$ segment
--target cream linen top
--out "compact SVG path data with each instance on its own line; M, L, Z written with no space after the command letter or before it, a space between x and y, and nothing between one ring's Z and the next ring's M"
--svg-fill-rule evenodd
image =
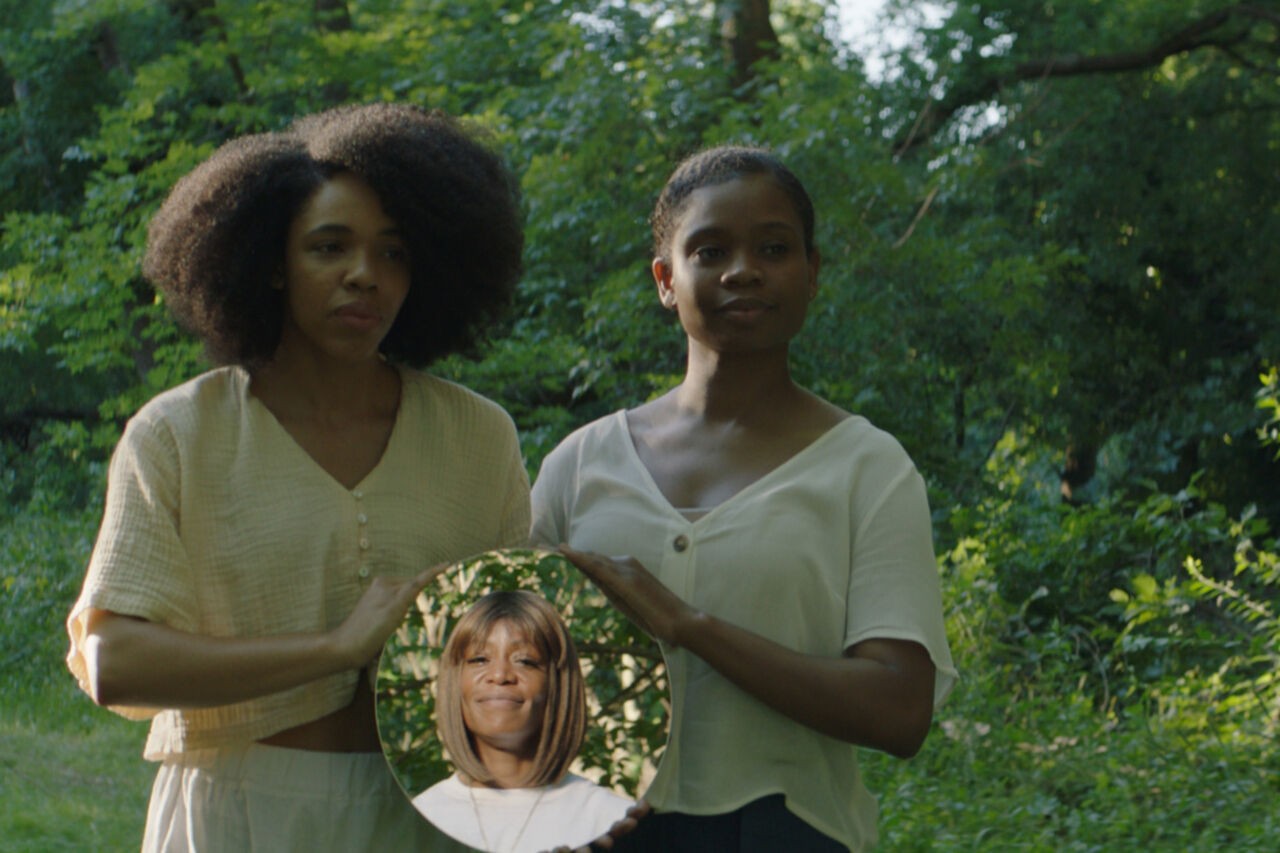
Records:
M846 419L777 468L692 522L667 502L634 450L624 411L577 430L547 457L533 488L533 543L551 546L561 542L603 554L634 556L680 597L711 614L802 653L836 657L860 641L872 638L912 640L926 647L936 667L935 703L941 702L957 678L944 632L942 604L924 482L897 441L859 416ZM875 842L877 804L861 780L855 747L812 730L768 708L683 649L665 649L673 706L668 746L646 798L657 810L706 815L727 813L766 795L782 793L790 810L813 827L858 851Z
M68 664L84 689L88 683L84 652L86 609L99 608L210 636L252 636L329 630L342 622L375 576L409 574L486 549L524 543L529 523L528 484L512 420L499 406L456 384L404 368L400 404L389 442L377 466L353 490L341 486L298 445L260 401L249 393L249 374L236 366L210 371L151 400L129 421L110 464L104 516L82 591L67 620L71 641ZM217 707L179 710L132 707L113 708L127 718L153 719L144 757L155 761L193 750L253 741L331 713L350 702L359 672L352 670L255 699Z

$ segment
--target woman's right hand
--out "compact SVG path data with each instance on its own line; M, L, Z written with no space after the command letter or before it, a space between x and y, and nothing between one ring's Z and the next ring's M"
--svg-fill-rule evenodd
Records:
M330 633L336 653L348 669L362 668L376 659L386 641L404 619L409 607L424 588L448 567L447 563L428 568L414 577L396 578L381 576L375 577L344 622Z

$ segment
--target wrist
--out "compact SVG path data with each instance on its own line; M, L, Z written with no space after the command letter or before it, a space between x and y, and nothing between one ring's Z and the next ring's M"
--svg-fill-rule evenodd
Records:
M343 641L342 627L340 626L317 636L316 642L317 646L316 651L317 659L324 661L325 675L332 674L358 668L361 664L357 659L357 652Z
M704 634L712 624L714 618L698 608L687 606L673 621L668 645L674 648L688 648L696 645L698 637Z

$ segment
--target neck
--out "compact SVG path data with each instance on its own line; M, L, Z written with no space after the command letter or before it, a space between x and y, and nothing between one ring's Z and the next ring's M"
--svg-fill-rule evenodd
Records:
M529 781L534 769L534 756L526 756L501 750L491 749L478 745L478 756L493 780L488 786L504 789L530 787Z
M297 417L319 418L359 416L394 408L398 402L398 376L393 368L377 358L353 363L332 361L320 364L314 357L281 347L269 363L251 371L253 392L277 409Z
M710 421L746 421L775 411L788 400L801 392L791 379L785 351L780 354L775 352L736 354L723 354L697 347L691 343L684 382L676 389L675 401L681 412Z

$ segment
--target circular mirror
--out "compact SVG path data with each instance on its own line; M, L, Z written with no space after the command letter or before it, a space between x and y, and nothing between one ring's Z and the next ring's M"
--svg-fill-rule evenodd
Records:
M598 836L601 821L606 829L647 787L666 744L669 707L665 669L658 645L632 625L575 568L555 552L535 549L507 549L483 553L452 565L426 588L383 650L376 685L377 724L385 757L406 794L440 829L461 842L482 850L543 849L559 845L578 846ZM445 647L461 619L490 593L523 590L543 598L562 622L577 651L585 692L585 734L565 776L557 783L509 790L495 785L466 784L468 777L445 745L437 703ZM463 728L461 751L477 742L467 723L456 723ZM530 602L527 596L490 596L485 611L497 600ZM445 686L451 701L460 704L459 689ZM543 743L556 736L549 724L541 736ZM500 616L486 636L506 635L497 630ZM465 634L477 617L464 624Z

